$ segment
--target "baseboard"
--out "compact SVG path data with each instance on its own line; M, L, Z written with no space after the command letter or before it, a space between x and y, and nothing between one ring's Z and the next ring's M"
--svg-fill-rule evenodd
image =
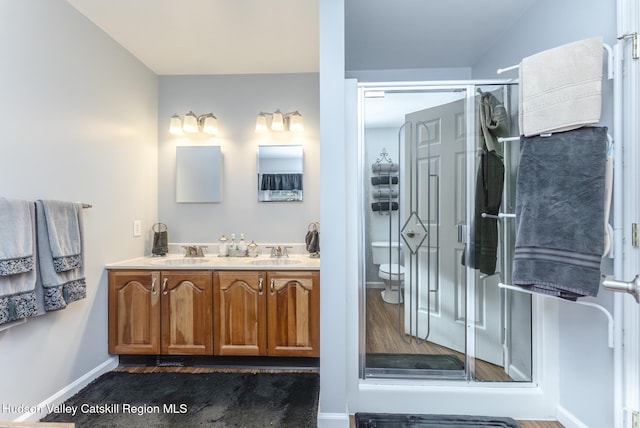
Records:
M350 421L348 413L328 413L318 412L317 427L320 428L350 428Z
M531 382L531 379L521 371L515 366L511 364L510 364L508 369L508 373L511 378L515 381Z
M589 426L585 424L581 421L574 415L570 412L561 406L557 407L558 416L557 420L566 428L589 428Z
M13 421L16 422L33 422L37 421L49 413L48 409L53 407L62 403L74 395L94 380L103 374L113 370L118 366L118 357L114 356L104 362L74 381L43 401L35 407L36 411L24 414Z

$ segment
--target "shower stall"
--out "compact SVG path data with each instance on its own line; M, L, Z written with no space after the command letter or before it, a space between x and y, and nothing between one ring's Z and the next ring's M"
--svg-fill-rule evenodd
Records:
M518 134L518 86L512 82L488 82L360 84L358 88L359 143L360 264L360 378L441 379L474 382L528 382L532 380L532 337L531 296L502 288L498 284L510 283L514 236L515 188L519 151Z

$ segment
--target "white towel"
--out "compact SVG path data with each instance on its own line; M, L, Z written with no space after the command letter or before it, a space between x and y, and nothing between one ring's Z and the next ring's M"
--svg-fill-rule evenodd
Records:
M28 201L0 198L0 277L32 271L34 267L34 227L35 223L32 221L34 217L34 206L33 202Z
M547 50L523 59L519 67L520 103L519 115L520 135L531 136L574 129L587 125L593 125L599 123L601 112L601 90L603 59L603 41L601 37L594 37Z
M372 164L372 172L375 173L391 173L398 172L399 170L399 165L396 163L381 163L375 162L377 163Z
M57 272L62 272L73 269L79 268L81 264L81 244L79 220L82 212L82 207L80 203L50 200L43 200L42 203L46 220L48 235L48 240L53 258L54 267Z
M384 188L374 188L376 189L372 189L372 197L375 199L393 198L397 198L398 196L398 190L396 189Z

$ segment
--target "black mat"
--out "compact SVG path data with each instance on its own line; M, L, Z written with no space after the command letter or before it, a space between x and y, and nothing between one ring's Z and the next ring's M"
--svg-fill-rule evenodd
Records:
M411 369L453 370L464 370L464 364L456 355L448 354L403 354L381 353L368 353L366 356L366 368L388 368Z
M213 373L197 374L175 373L150 373L136 374L120 372L110 372L97 379L41 421L75 422L77 428L91 428L206 427L316 427L319 389L319 375L315 373ZM72 414L75 405L76 415Z
M355 413L356 424L356 428L471 428L475 427L498 428L522 428L515 420L510 418L498 417L475 416L459 415L412 415L390 414Z

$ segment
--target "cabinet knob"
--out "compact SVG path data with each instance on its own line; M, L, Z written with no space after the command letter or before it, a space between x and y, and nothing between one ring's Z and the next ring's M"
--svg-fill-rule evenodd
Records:
M259 295L263 295L263 278L259 278L259 282L258 287L259 291Z
M275 279L272 278L270 282L270 293L273 297L274 293L275 283Z
M151 287L151 291L154 296L156 293L156 284L157 278L154 277L152 281Z
M162 291L163 295L167 295L168 293L167 288L167 284L168 278L164 278L163 282Z

